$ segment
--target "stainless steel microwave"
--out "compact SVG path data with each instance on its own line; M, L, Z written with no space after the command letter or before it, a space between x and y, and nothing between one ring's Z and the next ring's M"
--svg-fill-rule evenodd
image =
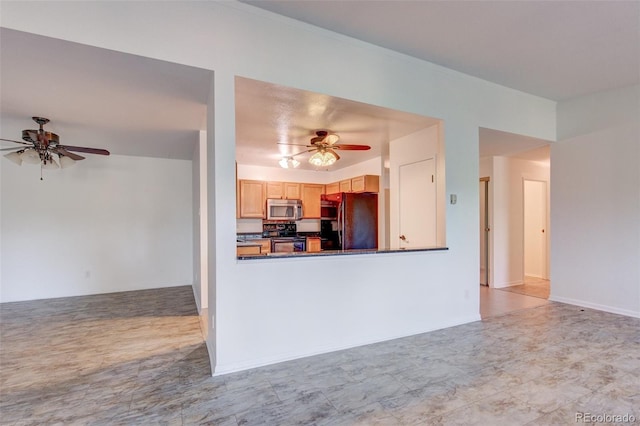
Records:
M303 213L301 200L273 199L267 199L267 220L283 220L292 221L301 220Z

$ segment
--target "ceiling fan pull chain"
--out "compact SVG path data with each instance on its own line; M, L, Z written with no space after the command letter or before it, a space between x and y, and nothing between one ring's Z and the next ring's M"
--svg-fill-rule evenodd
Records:
M42 164L41 162L40 169L40 173L41 171L40 175L41 173L40 179L42 182L43 178L43 174L42 169L43 171Z

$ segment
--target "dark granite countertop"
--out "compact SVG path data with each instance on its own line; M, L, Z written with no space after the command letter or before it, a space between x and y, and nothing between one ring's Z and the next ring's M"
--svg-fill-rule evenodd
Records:
M402 249L359 250L326 250L318 252L304 252L282 253L273 253L263 254L259 256L255 255L238 256L237 260L247 260L273 258L291 258L314 257L340 256L349 255L370 255L390 253L422 252L431 251L447 251L449 247L430 247L428 248Z

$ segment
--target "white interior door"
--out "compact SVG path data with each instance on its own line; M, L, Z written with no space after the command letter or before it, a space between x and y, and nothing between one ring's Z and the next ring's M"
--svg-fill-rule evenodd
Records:
M546 217L547 209L547 189L546 182L529 180L524 180L524 275L539 278L546 278L547 239L546 235L547 231Z
M399 235L394 237L400 239L399 248L422 248L436 245L436 205L435 158L420 161L399 166Z

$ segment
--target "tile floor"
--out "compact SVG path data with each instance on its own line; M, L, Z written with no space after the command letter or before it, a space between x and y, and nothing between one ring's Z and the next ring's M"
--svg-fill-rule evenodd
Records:
M302 359L218 377L210 377L206 349L201 336L190 287L177 288L6 304L0 305L0 423L20 425L66 424L116 425L143 424L191 425L524 425L576 424L576 413L631 415L640 420L640 320L547 301L542 305L443 330Z
M498 289L502 291L507 291L524 295L546 299L548 299L550 294L550 281L544 279L533 277L524 276L524 284L502 288Z
M532 308L549 304L550 302L545 299L519 294L515 292L502 291L502 289L495 289L484 286L480 286L480 314L482 319L490 318L495 316L502 315L524 309Z

